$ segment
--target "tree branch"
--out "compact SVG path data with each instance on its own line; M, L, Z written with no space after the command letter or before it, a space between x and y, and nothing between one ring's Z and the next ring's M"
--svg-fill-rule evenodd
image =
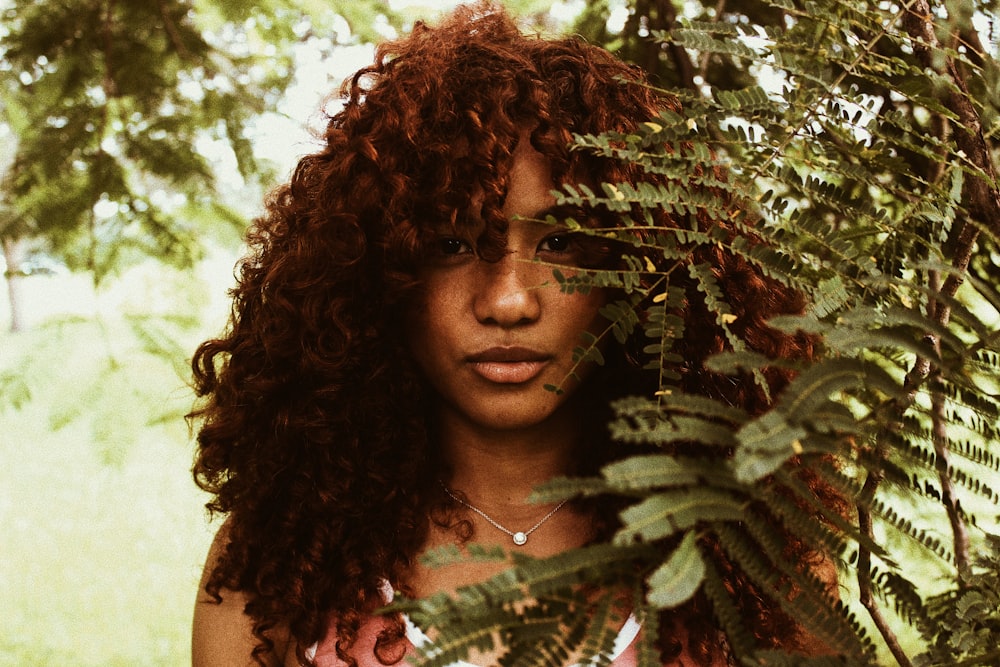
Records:
M166 6L163 0L158 0L158 8L166 31L180 59L190 59L190 53L185 47L175 24L168 14Z
M863 546L859 546L857 570L857 578L859 589L859 601L868 613L891 653L901 667L912 667L912 664L902 647L896 635L882 614L872 590L871 569L871 552ZM859 531L867 538L874 540L873 524L871 514L867 509L884 477L882 469L870 471L860 494L857 506ZM880 461L885 459L885 445L880 444L875 458Z
M968 203L969 217L1000 235L1000 191L996 188L997 176L979 116L972 104L965 75L951 56L945 55L943 69L954 85L947 95L946 103L959 119L954 125L954 135L958 156L969 162L974 169L963 185L963 199ZM969 543L967 529L947 474L948 464L947 434L943 422L944 400L939 389L932 393L933 438L939 478L942 486L942 498L951 526L960 585L969 564ZM932 289L942 296L953 297L964 280L980 228L970 220L959 224L950 242L952 270L942 284L937 274L932 275ZM914 53L925 67L932 68L939 45L933 23L933 13L928 0L916 0L903 18L903 25L913 40ZM942 299L930 303L930 316L939 324L946 325L950 320L950 308ZM932 369L924 360L919 360L926 367L925 376ZM938 350L940 341L932 335L932 342Z
M954 134L959 157L963 158L978 172L965 181L963 197L969 204L970 215L996 234L1000 235L1000 192L995 185L997 176L979 116L971 102L967 81L952 56L940 53L944 63L943 72L954 84L947 97L948 108L958 116ZM914 53L925 67L934 68L935 54L939 45L934 29L933 19L934 15L928 0L916 0L903 17L903 25L913 40ZM953 265L962 273L967 267L972 248L979 230L965 223L956 235Z
M958 155L970 163L975 172L963 183L963 200L968 202L969 216L995 232L1000 232L1000 194L996 187L996 173L978 114L970 101L969 88L962 72L950 56L945 56L944 71L954 84L945 102L959 119L954 128L954 136ZM948 476L948 440L943 418L944 398L940 389L932 391L933 436L938 475L942 486L942 500L951 525L960 585L969 562L969 544L967 528ZM950 243L952 272L942 282L937 271L929 275L932 291L942 296L953 297L964 280L980 228L970 221L965 221L956 228ZM934 52L939 46L934 29L932 12L928 0L915 0L903 16L903 26L914 41L914 53L926 68L934 65ZM861 545L859 552L857 576L861 601L897 661L904 666L911 665L895 635L888 626L872 594L871 577L871 553ZM917 392L934 370L930 359L918 358L904 380L905 396L896 403L894 412L900 417L915 399ZM869 472L858 501L859 527L866 536L873 537L871 515L867 508L884 477L881 468ZM936 299L929 304L929 315L937 324L946 325L950 320L951 309L944 300ZM886 453L879 437L875 460L883 460ZM940 341L937 336L927 335L928 342L940 351Z

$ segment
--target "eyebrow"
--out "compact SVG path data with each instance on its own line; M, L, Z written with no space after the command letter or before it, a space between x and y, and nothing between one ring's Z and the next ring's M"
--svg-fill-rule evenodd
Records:
M540 210L529 216L514 216L518 219L529 221L539 221L544 222L549 216L558 219L572 218L578 222L595 217L587 212L582 206L565 204L560 205L556 204Z
M561 229L571 233L577 233L582 229L589 229L600 228L608 226L607 220L601 216L598 210L577 205L567 204L554 205L537 212L534 217L521 216L521 219L529 221L539 225L543 225L550 229ZM566 224L566 219L571 219L577 224L572 226ZM555 225L545 220L550 216L556 220Z

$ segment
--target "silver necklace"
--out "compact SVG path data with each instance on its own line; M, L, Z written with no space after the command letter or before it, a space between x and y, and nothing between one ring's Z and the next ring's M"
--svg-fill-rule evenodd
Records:
M569 497L561 502L534 525L529 529L525 531L512 531L502 525L483 511L464 500L451 491L442 480L441 484L446 493L454 500L479 515L494 527L511 537L514 544L518 546L523 546L527 541L529 536L564 506L569 501Z

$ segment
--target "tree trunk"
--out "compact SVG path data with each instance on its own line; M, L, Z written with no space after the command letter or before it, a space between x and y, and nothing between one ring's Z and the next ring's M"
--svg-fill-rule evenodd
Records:
M25 255L27 245L24 239L4 237L2 241L3 254L6 264L5 278L7 283L10 308L10 332L21 332L24 328L23 309L23 285L25 278L21 268L22 261Z

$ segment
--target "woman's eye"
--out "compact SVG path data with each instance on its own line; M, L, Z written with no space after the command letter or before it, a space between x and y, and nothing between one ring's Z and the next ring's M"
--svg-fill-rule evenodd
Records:
M443 238L438 241L439 250L442 255L451 256L463 254L472 252L471 248L467 242L457 238L450 237L448 238Z
M569 234L555 234L544 239L539 246L539 250L551 252L565 252L569 249L571 242L571 238Z

